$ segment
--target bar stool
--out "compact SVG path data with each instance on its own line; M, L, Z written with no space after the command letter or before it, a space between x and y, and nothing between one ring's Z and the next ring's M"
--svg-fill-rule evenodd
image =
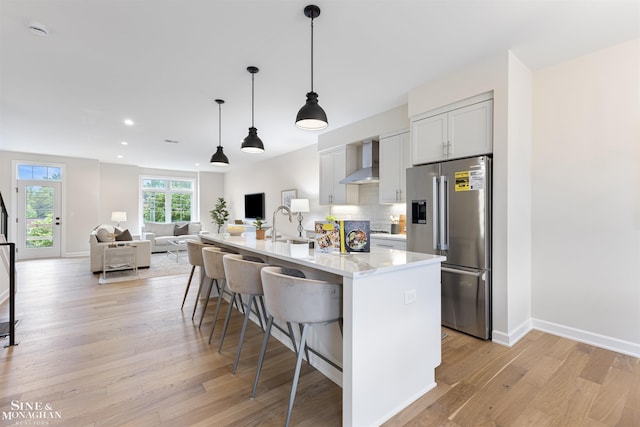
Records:
M262 299L263 293L260 271L266 265L256 258L251 258L236 254L227 254L223 256L223 262L227 285L232 295L232 299L239 294L241 303L244 309L244 320L240 336L232 373L236 373L243 344L244 337L250 316L251 312L251 307L255 306L255 313L259 320L261 329L264 329L262 318L265 317L264 312L264 303ZM221 337L218 352L222 352L221 351L231 315L232 304L229 304ZM245 303L241 295L248 295L248 302ZM258 299L262 306L262 314L258 306Z
M225 294L231 296L230 303L236 302L231 293L225 290L226 286L226 279L223 262L224 255L232 252L225 249L213 246L202 248L202 254L206 276L212 279L212 285L215 281L218 293L218 297L209 340L210 344L212 339L223 297ZM201 321L204 316L204 309L203 311ZM211 292L212 286L210 286L209 293ZM223 283L220 285L220 280Z
M341 284L290 276L284 273L284 268L268 266L261 269L261 274L266 308L270 316L268 320L251 397L255 396L256 388L264 359L274 319L289 322L294 322L303 325L296 365L287 412L285 425L289 426L304 352L307 336L310 326L318 324L327 324L341 321L342 315Z
M194 306L192 316L192 321L199 301L199 296L205 277L203 270L204 266L202 255L202 248L208 245L196 240L190 239L186 241L188 260L192 267L184 294L181 310L183 309L190 286L196 267L201 267L200 282L198 293Z

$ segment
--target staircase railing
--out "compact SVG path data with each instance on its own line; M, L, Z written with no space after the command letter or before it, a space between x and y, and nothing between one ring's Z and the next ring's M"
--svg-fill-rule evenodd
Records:
M8 266L5 264L6 260L6 253L2 247L1 249L3 251L2 255L3 267L8 267L9 284L9 316L8 329L9 343L5 347L13 346L16 345L15 340L15 292L16 288L15 249L15 243L9 242L4 242L0 241L0 247L8 246L9 248ZM0 192L0 235L4 236L8 241L8 211Z

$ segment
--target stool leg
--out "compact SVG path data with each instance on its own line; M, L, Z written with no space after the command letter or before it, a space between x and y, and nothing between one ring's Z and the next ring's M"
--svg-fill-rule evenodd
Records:
M265 334L262 345L260 354L255 378L253 388L251 394L251 398L252 400L255 396L258 382L267 348L271 330L274 319L272 315L268 319Z
M311 366L310 363L310 359L308 349L305 342L304 348L302 345L300 348L300 352L301 351L304 349L304 351L308 365ZM301 324L299 324L299 328L302 335L303 328L303 325Z
M291 415L296 393L297 385L299 378L302 361L303 352L299 350L298 354L295 371L288 407L285 425L285 427L288 427L290 423ZM306 348L306 339L308 331L310 325L305 323L302 330L302 334L300 344L300 349Z
M296 354L298 353L297 346L295 340L295 336L293 332L293 328L292 327L291 322L287 322L288 329L290 338L293 346L293 350Z
M231 313L233 306L232 304L229 304L229 308L228 308L226 316L222 334L218 350L218 352L222 352L221 351L228 326L231 315ZM235 299L236 293L234 292L233 291L231 299Z
M204 281L204 276L203 274L201 278L200 276L200 282L197 295L192 314L192 320L194 319L196 310L200 296L201 290L202 292L202 288Z
M219 289L219 294L213 321L212 326L212 327L209 339L209 343L210 345L212 339L217 320L223 297L226 284L226 282L223 282L223 284ZM231 300L230 303L231 305Z
M255 303L255 295L249 295L249 300L247 304L247 309L245 314L238 345L238 347L236 352L236 356L232 372L235 375L239 361L240 356L243 344L244 337L250 316L251 312L250 308L252 303Z
M208 304L210 295L213 285L213 284L216 279L211 279L210 284L206 293L206 297L203 308L202 309L200 321L198 326L200 329Z
M257 300L253 295L250 297L250 301L252 301L256 311L256 313L255 313L258 318L261 330L264 332L264 326L262 318L263 316L261 315ZM251 302L250 302L247 307L248 307L249 313L250 315L251 311L250 310Z
M192 267L188 281L184 295L183 300L181 307L181 311L183 309L186 299L190 286L194 273L195 269L195 265L192 266Z

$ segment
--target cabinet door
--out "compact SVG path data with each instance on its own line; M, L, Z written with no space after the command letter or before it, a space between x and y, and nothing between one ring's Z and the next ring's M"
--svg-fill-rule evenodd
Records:
M356 149L353 147L347 147L320 154L320 177L319 204L323 205L334 204L342 205L347 204L357 204L358 198L358 192L357 185L352 185L340 184L339 181L349 174L355 171L355 155Z
M398 202L398 193L400 186L399 176L400 176L399 170L402 157L402 147L400 135L396 135L389 137L380 139L379 144L379 171L380 175L379 184L379 203L394 203Z
M319 155L319 175L320 173L319 181L320 185L319 192L319 205L326 205L331 204L331 200L333 196L334 170L332 159L332 153L325 153Z
M411 149L411 143L410 132L405 133L400 135L400 145L402 149L401 154L400 160L399 177L399 195L398 202L403 204L406 200L406 169L412 166Z
M487 154L492 152L492 115L493 100L488 100L449 112L448 125L448 158L459 158L478 155Z
M412 160L414 165L423 164L442 160L446 158L447 128L447 113L441 114L414 121L411 128L412 148Z
M409 131L401 134L380 139L380 166L379 199L379 203L402 203L405 201L406 179L406 168L411 167L411 144Z

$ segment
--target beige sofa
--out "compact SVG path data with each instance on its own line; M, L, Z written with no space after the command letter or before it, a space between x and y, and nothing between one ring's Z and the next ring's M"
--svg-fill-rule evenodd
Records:
M103 271L103 256L104 248L115 243L121 243L134 245L137 249L136 254L137 267L149 267L151 263L151 241L135 239L130 241L123 240L119 241L115 241L115 230L113 226L109 225L100 225L92 231L89 238L90 250L90 270L95 273Z
M180 241L192 239L196 240L200 240L200 235L206 233L202 231L202 225L198 222L184 222L168 223L146 222L142 227L142 240L149 240L151 243L151 253L165 252L169 249L175 249L186 250L186 244L174 246L170 246L169 241Z

